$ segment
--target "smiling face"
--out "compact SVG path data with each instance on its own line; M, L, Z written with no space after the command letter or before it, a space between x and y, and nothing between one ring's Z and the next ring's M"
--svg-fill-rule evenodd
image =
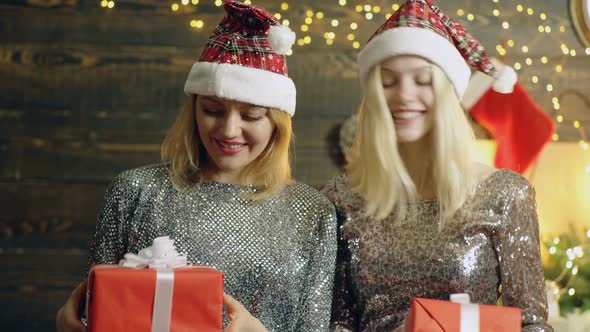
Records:
M425 136L432 128L434 104L435 100L432 82L432 63L420 57L409 55L403 55L390 58L381 64L381 72L384 94L393 119L399 143L418 141Z
M207 152L209 162L207 166L214 179L226 182L237 183L243 169L257 159L269 144L275 127L269 116L269 110L266 108L216 97L204 96L198 96L196 107L196 120L200 139Z

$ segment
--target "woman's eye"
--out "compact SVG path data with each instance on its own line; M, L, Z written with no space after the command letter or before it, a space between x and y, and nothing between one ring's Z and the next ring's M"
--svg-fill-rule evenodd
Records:
M392 79L386 80L388 79L382 81L383 88L384 87L386 88L394 86L396 83L396 81Z
M243 115L243 118L244 120L252 122L261 120L263 116L249 115Z
M224 112L212 109L207 108L203 108L203 113L204 113L211 116L221 116L223 113Z
M424 73L424 74L418 76L415 80L418 85L431 85L432 83L432 79L430 74L428 74Z

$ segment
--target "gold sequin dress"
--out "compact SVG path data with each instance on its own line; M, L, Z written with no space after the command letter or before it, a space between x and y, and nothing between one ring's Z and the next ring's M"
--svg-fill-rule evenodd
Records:
M439 231L438 218L438 204L436 200L418 202L415 218L394 224L391 216L380 222L363 216L364 199L349 190L347 177L341 176L331 181L322 191L336 205L339 222L339 244L335 282L332 324L335 331L391 331L404 322L412 297L421 297L448 300L451 293L469 293L472 303L495 304L501 296L504 305L522 308L522 331L554 331L547 323L547 300L540 254L540 246L534 189L525 178L508 170L499 170L482 182L453 218Z
M155 237L167 235L174 239L178 252L186 254L191 263L211 265L225 273L225 292L235 297L270 331L328 331L336 251L336 217L333 205L315 189L300 183L289 185L270 199L256 202L244 197L256 187L212 182L204 183L184 192L174 190L165 165L153 165L127 171L116 177L106 195L104 207L100 214L96 234L91 248L90 263L117 263L127 251L135 253L150 245Z

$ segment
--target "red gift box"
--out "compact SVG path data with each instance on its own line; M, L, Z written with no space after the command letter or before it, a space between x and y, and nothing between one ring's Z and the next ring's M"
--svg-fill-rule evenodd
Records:
M521 331L521 311L519 308L490 305L482 305L463 303L421 298L414 298L411 304L411 307L405 323L405 332L517 332Z
M211 267L195 265L167 270L173 274L173 288L168 290L172 292L171 311L157 312L159 308L154 308L156 289L156 278L161 276L157 270L149 268L139 269L124 268L117 265L97 265L92 268L89 276L87 300L88 331L104 331L115 332L119 331L152 332L153 315L168 315L170 332L193 331L216 332L222 332L223 274L219 271Z

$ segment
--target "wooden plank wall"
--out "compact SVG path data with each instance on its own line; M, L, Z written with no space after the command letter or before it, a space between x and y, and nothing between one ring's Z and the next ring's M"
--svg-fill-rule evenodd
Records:
M4 331L45 331L53 329L55 312L84 274L88 247L106 186L122 170L159 161L159 145L185 98L182 89L188 70L200 53L200 47L222 15L221 9L210 4L177 13L170 12L171 1L151 0L117 1L114 10L101 8L98 0L13 0L0 2L0 204L3 212L0 217L0 329ZM346 43L327 48L320 33L315 32L312 46L296 49L296 54L289 58L290 72L298 88L298 109L294 120L296 143L295 173L298 179L318 187L338 173L337 127L356 109L359 98L355 59L357 52ZM353 11L342 9L336 1L300 1L294 15L302 16L304 8L320 10L346 24L358 19ZM587 58L568 59L568 69L558 81L575 87L588 78ZM526 83L528 89L545 109L550 109L550 97L537 86ZM207 24L201 33L189 28L188 23L193 16L203 19ZM359 40L364 41L377 24L370 21L358 31ZM267 0L256 2L278 11L279 2ZM474 29L485 32L490 22L474 22ZM576 132L564 127L562 136L577 139ZM546 75L551 75L549 66L535 69ZM446 6L454 11L461 2L455 1ZM496 35L487 39L493 48ZM467 0L467 6L475 10L475 4ZM560 59L557 48L552 59ZM373 1L386 6L389 2ZM565 17L564 8L558 12Z

